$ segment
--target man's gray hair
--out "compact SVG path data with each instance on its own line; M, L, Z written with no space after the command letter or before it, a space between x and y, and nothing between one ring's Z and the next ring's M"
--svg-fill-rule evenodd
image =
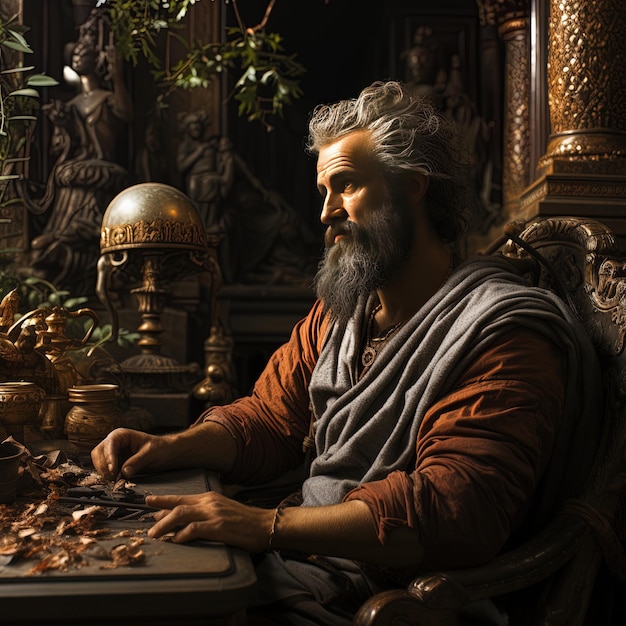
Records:
M385 172L388 181L409 177L417 173L427 176L429 180L426 202L430 222L443 242L453 242L466 230L475 198L471 188L470 169L471 160L465 142L453 122L437 111L429 99L411 95L402 83L393 81L375 83L364 89L356 99L343 100L329 105L320 105L314 109L310 120L307 147L310 153L317 154L321 148L350 132L363 129L370 131L374 151Z

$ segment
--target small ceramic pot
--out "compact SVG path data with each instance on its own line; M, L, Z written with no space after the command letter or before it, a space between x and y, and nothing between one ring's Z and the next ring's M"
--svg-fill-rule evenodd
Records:
M83 453L88 453L112 430L120 425L120 412L116 403L117 397L118 385L112 384L93 384L68 388L68 399L74 405L67 414L65 420L65 433L68 439L72 443Z
M0 504L5 504L13 502L16 497L17 485L19 474L20 458L24 451L22 447L11 441L3 441L0 445Z

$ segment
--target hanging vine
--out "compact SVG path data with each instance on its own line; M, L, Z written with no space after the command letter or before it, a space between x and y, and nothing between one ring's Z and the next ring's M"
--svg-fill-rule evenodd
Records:
M53 78L33 72L34 66L23 65L21 57L33 52L25 37L27 28L18 23L17 15L6 21L0 20L0 209L19 201L9 194L10 185L13 181L21 178L28 164L31 141L40 108L38 88L52 86L58 84ZM14 251L3 249L2 253Z
M278 34L265 31L276 0L268 0L262 21L249 28L242 17L237 0L224 0L224 5L233 11L237 26L227 29L225 41L210 42L186 39L179 33L191 6L203 0L98 0L97 6L104 8L108 16L116 48L126 61L136 65L141 57L145 58L152 68L154 77L159 87L158 104L165 106L167 97L176 89L190 89L209 86L216 77L225 73L233 76L233 88L229 96L238 101L238 113L251 121L257 120L269 127L270 115L282 115L283 109L302 94L299 81L305 72L304 67L282 49L283 38ZM158 53L158 42L162 36L176 39L186 52L183 57L170 67L165 67Z

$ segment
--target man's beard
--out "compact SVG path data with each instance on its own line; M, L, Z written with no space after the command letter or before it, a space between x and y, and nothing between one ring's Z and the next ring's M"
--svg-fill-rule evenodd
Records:
M370 218L362 226L346 220L329 227L326 237L326 249L315 278L315 286L317 295L324 303L325 308L335 320L344 327L354 312L359 299L386 285L398 269L407 259L411 250L414 224L413 213L396 197L394 201L385 203L379 210L373 210ZM347 235L334 244L334 239L339 234Z

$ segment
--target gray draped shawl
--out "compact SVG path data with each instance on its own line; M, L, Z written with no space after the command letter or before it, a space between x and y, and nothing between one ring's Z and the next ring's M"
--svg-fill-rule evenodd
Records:
M587 428L594 420L580 420L595 404L599 387L596 353L575 316L557 296L546 290L531 288L504 257L479 257L461 264L436 294L389 341L360 381L355 373L367 320L375 303L371 299L361 302L345 330L335 327L330 332L312 376L310 394L315 417L315 440L317 454L303 488L304 505L334 504L359 483L383 479L393 470L412 471L419 426L428 408L445 393L453 389L458 377L498 336L516 326L537 330L553 340L567 355L566 405L551 465L544 480L543 499L538 510L548 513L557 497L567 497L564 485L575 486L586 473L591 458L590 433ZM344 589L335 576L314 563L286 558L272 551L258 566L261 603L310 594L319 604L307 603L313 617L302 618L297 611L289 614L290 624L351 624L353 619L340 616L322 605ZM362 572L357 564L344 559L328 558L353 584L361 600L381 589L376 582ZM482 612L481 623L500 624L505 623L487 601L472 609Z
M561 489L565 472L570 480L576 468L583 474L587 468L580 452L588 435L579 425L580 417L595 400L598 384L595 352L580 323L563 301L550 291L530 286L504 257L486 256L471 259L461 264L426 304L390 339L365 375L359 381L355 368L361 352L366 321L374 304L371 298L362 300L345 330L335 326L330 332L312 376L310 394L315 420L316 457L303 487L304 506L340 503L346 493L360 483L382 479L395 470L412 471L419 427L428 408L445 393L452 390L459 376L498 336L514 327L524 327L543 333L560 347L567 356L567 406L554 453L560 470L551 478L554 490ZM574 468L563 469L566 457L575 452Z

